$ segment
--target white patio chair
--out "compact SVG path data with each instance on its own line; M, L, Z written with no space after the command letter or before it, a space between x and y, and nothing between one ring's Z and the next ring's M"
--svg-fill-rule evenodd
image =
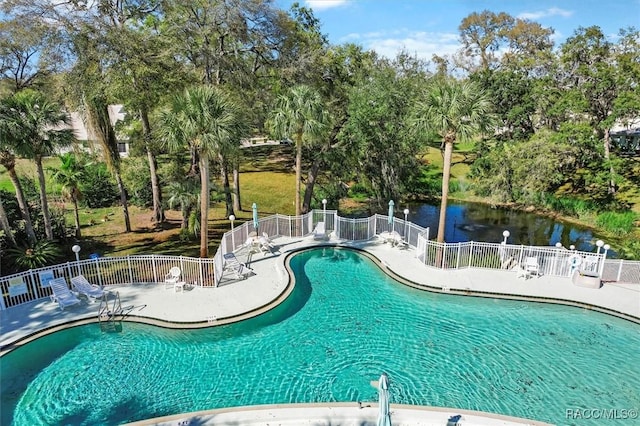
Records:
M238 279L245 279L253 272L245 263L241 263L237 258L234 253L230 252L223 255L223 261L224 259L223 268L223 274L228 271L232 273Z
M165 289L171 287L175 291L177 287L183 287L185 282L180 281L181 273L181 269L176 266L170 268L169 272L165 276L164 282L165 284Z
M315 227L313 231L313 238L316 239L326 239L327 237L325 222L318 222Z
M65 307L74 305L80 303L81 301L76 295L72 293L66 282L65 278L60 277L49 281L49 284L52 291L52 295L50 297L53 302L57 302L62 311Z
M540 267L538 262L538 258L534 256L528 256L530 257L526 257L525 262L524 268L526 272L527 275L534 275L539 276L540 274Z
M102 298L105 293L105 291L99 286L91 283L82 275L71 278L71 283L78 293L86 296L89 301L95 302L95 300Z

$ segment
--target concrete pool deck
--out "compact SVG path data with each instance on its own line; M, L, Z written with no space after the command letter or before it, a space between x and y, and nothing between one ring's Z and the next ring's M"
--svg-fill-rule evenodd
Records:
M175 328L193 328L220 325L257 315L269 309L286 297L291 288L284 264L285 255L297 250L329 244L362 250L379 260L384 270L407 284L428 290L461 295L497 297L566 304L600 311L640 323L640 284L606 283L599 289L575 286L570 278L543 276L525 279L517 277L515 272L506 270L472 269L442 270L425 266L417 260L413 249L393 247L376 239L356 243L337 240L319 241L311 237L297 238L274 238L277 251L269 255L254 254L249 265L253 272L246 280L238 280L225 276L217 288L186 286L184 292L176 292L162 283L140 284L126 284L108 287L112 293L118 292L127 319ZM0 311L0 354L21 343L24 338L43 330L57 327L72 321L97 322L98 304L85 302L62 310L48 298ZM236 254L241 262L247 260L247 254L241 251Z
M356 243L337 240L319 241L311 237L295 238L274 238L277 251L270 255L254 254L249 265L253 272L246 280L240 280L224 277L218 288L201 288L187 285L184 292L176 292L162 284L124 284L108 288L113 293L118 292L126 319L175 328L207 327L238 321L265 312L285 298L292 289L284 264L285 256L294 251L315 246L334 245L361 250L379 260L384 270L407 284L433 291L470 296L500 297L566 304L600 311L640 323L640 285L635 284L606 283L599 289L580 287L573 284L570 278L542 276L527 279L517 278L515 271L479 269L442 270L428 267L416 260L414 249L393 247L377 239ZM151 420L137 424L214 424L219 425L234 424L265 425L322 424L361 425L375 424L377 409L365 408L361 409L353 403L333 403L329 404L300 404L267 408L227 409ZM84 303L62 310L47 298L0 312L0 355L27 342L40 331L54 331L70 323L97 323L98 303ZM447 423L448 415L464 413L464 410L401 406L392 406L394 425L441 425ZM466 412L464 425L503 425L545 424L529 420L510 418L484 413ZM247 254L241 251L236 254L241 262L247 260Z

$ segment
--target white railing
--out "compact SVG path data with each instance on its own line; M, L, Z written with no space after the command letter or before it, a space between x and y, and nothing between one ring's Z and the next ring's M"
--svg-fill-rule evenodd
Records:
M48 297L52 292L46 284L52 278L65 277L69 283L72 276L82 274L91 282L105 286L118 285L129 283L162 283L166 274L171 267L176 265L181 268L183 281L199 286L216 286L222 277L223 267L223 255L243 247L251 235L266 233L270 238L281 237L293 238L309 236L318 222L325 222L325 227L336 239L344 241L366 241L384 232L396 231L407 245L415 249L415 257L426 266L449 269L472 268L505 269L521 264L526 257L537 257L541 275L568 277L578 268L600 274L604 281L611 282L640 283L640 261L607 260L603 254L567 250L563 248L514 245L477 242L451 243L439 243L429 240L429 229L395 217L391 224L387 216L376 214L370 217L354 219L340 217L335 210L315 210L302 216L273 215L259 220L258 229L254 229L252 221L246 222L225 233L213 258L195 258L179 256L143 255L89 259L31 270L0 278L0 310Z

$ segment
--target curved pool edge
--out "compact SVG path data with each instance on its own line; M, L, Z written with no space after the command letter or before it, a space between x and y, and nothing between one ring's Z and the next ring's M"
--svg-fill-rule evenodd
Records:
M201 411L161 417L128 423L127 426L148 426L152 425L165 426L190 425L194 424L206 426L222 426L241 425L252 426L313 424L311 425L372 426L376 425L379 407L376 402L327 403L280 404L266 405L244 406ZM533 420L485 412L444 407L418 406L391 403L390 408L392 424L396 426L425 425L445 425L452 416L461 415L460 424L467 426L521 426L525 425L548 426L551 424Z
M128 322L145 324L170 329L196 329L214 327L226 325L242 321L256 317L265 313L276 307L286 300L293 291L295 286L295 281L290 272L288 279L282 290L275 297L256 307L246 311L242 311L235 314L224 316L219 316L212 320L198 321L175 321L167 320L162 318L131 314L117 315L114 318L115 322ZM96 314L91 314L90 316L82 315L78 318L66 320L62 322L43 328L11 341L5 344L0 347L0 357L19 347L39 338L68 328L89 324L99 324ZM283 263L283 259L279 259L279 263Z

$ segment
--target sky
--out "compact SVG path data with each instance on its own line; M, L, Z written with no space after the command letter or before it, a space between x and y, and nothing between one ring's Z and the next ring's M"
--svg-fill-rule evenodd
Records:
M315 17L320 20L322 33L327 35L332 44L354 43L392 59L401 49L429 61L434 53L441 56L455 53L460 48L458 27L463 19L472 13L487 10L497 13L504 12L516 18L525 18L555 30L553 37L556 48L580 27L598 26L611 41L615 41L619 29L633 26L640 30L640 0L297 0L301 5L313 9ZM288 10L296 0L274 0L279 7Z

